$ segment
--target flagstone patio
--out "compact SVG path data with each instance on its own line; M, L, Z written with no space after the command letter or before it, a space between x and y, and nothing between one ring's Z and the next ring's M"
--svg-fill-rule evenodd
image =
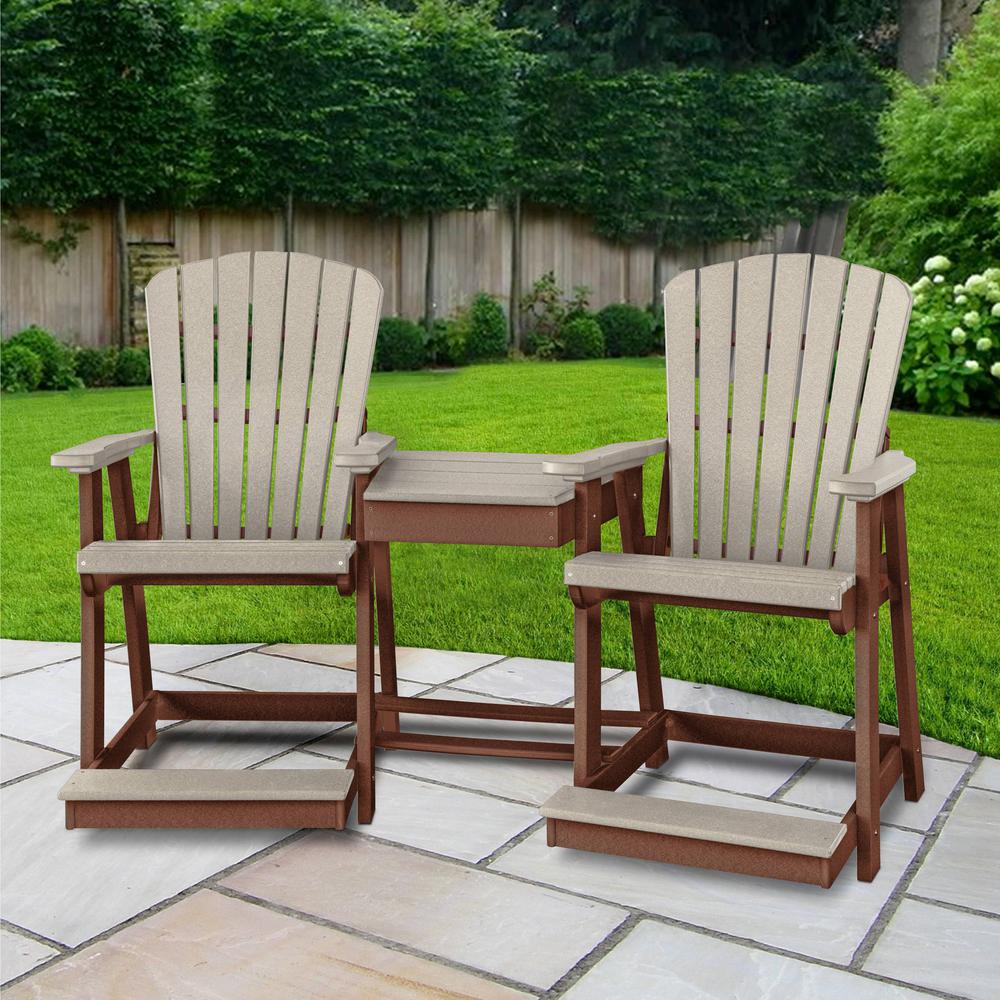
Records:
M926 793L920 803L906 803L897 789L883 808L882 869L873 884L858 883L850 861L832 890L547 848L537 804L572 777L569 764L381 751L376 822L344 833L253 830L66 830L56 791L77 766L79 646L0 639L2 711L2 979L7 997L361 997L368 998L565 996L585 1000L687 997L853 998L943 996L995 1000L1000 985L1000 761L925 738ZM854 797L851 766L681 743L661 772L640 772L623 791L808 815L841 813ZM168 723L152 749L132 756L130 767L343 767L353 738L351 728L317 723ZM157 688L353 690L354 646L239 645L153 647ZM554 705L572 701L571 664L486 654L404 649L398 654L401 693ZM665 699L671 707L821 725L850 726L847 716L720 688L664 679ZM132 711L123 647L108 648L107 711L109 735ZM517 724L445 719L424 724L440 732L534 736ZM606 669L604 704L637 708L633 675Z

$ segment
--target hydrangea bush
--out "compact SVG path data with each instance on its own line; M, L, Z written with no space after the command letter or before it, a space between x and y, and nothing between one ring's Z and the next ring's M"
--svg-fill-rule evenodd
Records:
M908 337L904 348L896 394L896 404L938 414L975 413L1000 414L1000 266L987 268L958 282L948 273L953 266L946 256L936 255L926 260L924 273L911 287L914 294L913 313Z

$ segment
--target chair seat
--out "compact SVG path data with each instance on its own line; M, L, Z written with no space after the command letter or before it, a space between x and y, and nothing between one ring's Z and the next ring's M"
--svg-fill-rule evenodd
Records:
M855 575L851 572L762 563L603 552L591 552L570 560L565 567L565 581L567 585L701 599L741 602L836 611L841 609L844 594L854 585Z
M340 575L348 572L350 558L355 550L355 542L348 540L326 541L241 540L205 540L105 541L92 543L77 553L77 572L88 574L211 575Z
M382 466L365 493L365 499L371 501L423 502L531 506L556 506L571 500L574 495L574 484L556 475L543 473L542 464L560 456L530 454L399 451Z

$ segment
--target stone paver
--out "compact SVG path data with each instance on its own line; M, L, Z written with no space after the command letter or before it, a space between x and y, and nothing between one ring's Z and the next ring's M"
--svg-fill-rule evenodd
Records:
M315 1000L331 997L363 997L375 1000L426 1000L430 997L476 998L480 1000L515 1000L526 995L483 979L375 944L342 932L300 920L209 891L200 891L54 966L8 992L10 1000L41 996L53 1000L105 1000L109 997L181 997L204 1000L227 996L256 1000L291 997Z
M972 788L965 788L952 810L942 832L910 885L910 892L917 895L1000 915L1000 798L996 793Z
M334 845L332 833L317 832L226 878L223 884L231 889L320 917L542 989L552 985L622 922L626 915L621 909L515 881L356 837L343 837Z
M127 995L211 997L509 997L539 995L589 997L839 997L994 996L1000 941L1000 762L924 737L927 791L920 803L906 803L895 790L884 807L884 827L882 872L871 885L856 882L853 859L830 890L545 847L536 806L572 776L569 763L381 751L375 823L340 834L320 831L280 845L290 831L66 830L56 790L77 765L79 645L2 641L2 790L3 974L11 997L99 997ZM670 760L657 774L644 770L624 783L621 792L801 815L839 814L854 796L852 767L824 762L796 774L802 759L672 743ZM355 732L350 724L186 722L161 730L153 749L132 755L132 767L344 767ZM231 645L153 647L158 687L353 690L354 646ZM570 703L573 671L569 664L487 654L400 649L401 693L473 702ZM851 724L848 717L707 685L664 679L665 702L679 709L837 727ZM413 717L404 726L444 734L572 741L571 727ZM108 736L132 710L123 647L108 650ZM636 708L635 674L608 670L602 692L606 708ZM616 728L605 733L611 743L630 734ZM65 955L29 935L58 943Z
M908 899L902 902L887 929L880 938L864 966L866 970L921 986L979 1000L996 1000L1000 986L1000 921Z
M568 1000L606 1000L610 997L627 997L631 1000L662 1000L673 997L689 1000L713 1000L717 998L765 998L775 1000L915 1000L926 995L820 965L816 965L673 926L644 921L565 994Z

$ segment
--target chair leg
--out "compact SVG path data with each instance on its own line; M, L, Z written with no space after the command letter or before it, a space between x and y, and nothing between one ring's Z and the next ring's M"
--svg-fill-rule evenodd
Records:
M868 503L857 503L857 544L856 577L859 591L855 632L855 680L857 863L858 880L872 882L880 867L880 850L879 837L880 811L878 682L879 652L878 622L881 533L880 505L878 500Z
M122 594L133 709L137 707L148 695L152 689L151 664L144 588L140 586L122 586ZM146 748L152 747L156 737L155 723L146 736Z
M375 809L374 746L375 730L374 691L374 607L371 564L367 544L359 543L357 550L356 633L357 733L357 779L358 823L372 823Z
M574 762L574 785L585 785L587 780L601 766L601 603L585 609L576 608L574 613L575 659Z
M633 645L635 657L639 707L644 711L662 711L664 707L656 633L654 606L648 603L630 603L629 608ZM646 767L657 769L668 760L668 749L666 744L646 761Z
M395 696L397 692L396 656L389 542L370 543L372 555L376 600L381 693ZM399 712L379 712L377 722L379 731L399 732Z
M80 759L81 767L88 767L104 748L104 641L105 611L103 594L90 595L81 591L81 746Z
M912 629L911 605L903 490L901 485L885 499L886 554L890 581L890 608L895 681L905 799L909 801L918 801L924 792L924 780Z

